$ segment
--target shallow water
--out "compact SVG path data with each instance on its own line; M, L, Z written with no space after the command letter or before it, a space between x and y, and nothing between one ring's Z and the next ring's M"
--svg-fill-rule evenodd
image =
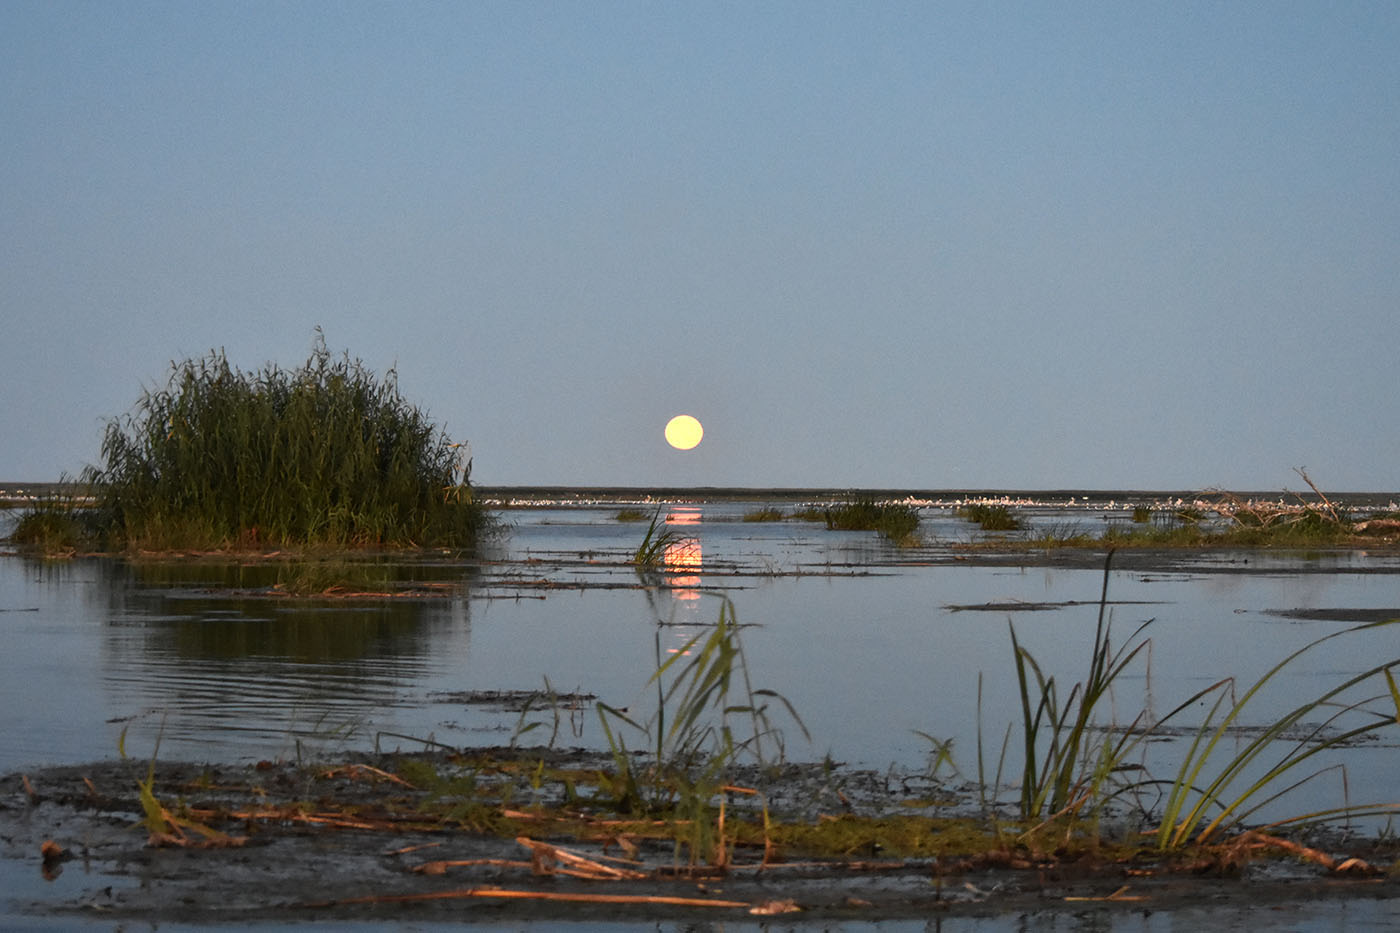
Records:
M927 765L930 743L915 730L952 741L954 762L965 777L976 778L979 735L986 773L994 772L1006 725L1019 717L1008 621L1045 670L1067 686L1082 677L1093 641L1103 574L1101 566L988 566L953 558L945 544L973 537L948 509L925 509L925 549L898 550L869 533L830 532L811 522L740 522L754 502L668 505L671 526L693 539L672 554L665 588L645 588L625 562L647 529L614 520L617 505L509 510L510 528L489 561L398 564L376 570L380 576L452 585L451 595L395 600L287 600L265 596L277 569L198 563L133 566L110 560L37 562L12 556L0 560L0 620L7 648L0 658L0 771L128 755L229 761L326 755L345 749L506 744L523 723L539 722L522 740L597 747L604 745L591 701L521 715L518 695L543 690L583 694L644 716L652 700L646 681L658 662L716 620L723 598L733 600L754 685L776 689L799 711L812 741L791 721L784 733L789 757L916 769ZM1355 623L1280 616L1281 610L1400 610L1400 566L1394 557L1347 552L1304 555L1213 554L1112 571L1108 585L1113 631L1120 642L1148 618L1151 648L1119 684L1112 705L1120 725L1144 709L1157 717L1208 684L1232 675L1247 685L1293 649ZM1351 675L1400 653L1394 630L1384 629L1334 640L1305 656L1252 702L1244 725L1260 725ZM1400 800L1393 741L1347 749L1345 785L1352 798ZM1103 523L1102 511L1058 508L1036 521ZM1316 799L1340 803L1342 774L1319 779ZM1150 763L1169 770L1176 742L1151 746Z

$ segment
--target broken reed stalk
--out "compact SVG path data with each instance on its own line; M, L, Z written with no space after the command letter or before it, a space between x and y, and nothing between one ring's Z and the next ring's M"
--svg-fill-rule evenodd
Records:
M531 891L490 887L478 887L455 890L395 895L372 895L317 902L309 902L298 905L303 908L322 908L360 904L406 903L426 901L477 898L493 898L624 905L663 905L693 907L748 908L752 906L748 902L662 895L597 894L577 892Z

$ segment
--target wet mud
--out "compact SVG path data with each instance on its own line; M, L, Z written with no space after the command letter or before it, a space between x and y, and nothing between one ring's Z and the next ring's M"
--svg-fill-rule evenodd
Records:
M424 805L433 794L402 779L405 756L380 756L332 766L266 762L240 767L138 762L130 759L5 776L0 797L0 839L13 915L64 922L277 924L311 922L531 924L591 920L691 923L756 921L779 916L784 924L823 924L940 917L1083 918L1088 911L1111 918L1198 910L1326 910L1328 903L1373 904L1378 916L1399 908L1400 885L1388 869L1400 854L1398 845L1336 837L1283 850L1243 842L1168 860L1134 852L1038 852L1016 846L922 858L889 857L878 848L818 859L737 847L727 868L689 867L670 841L627 837L600 819L586 832L561 838L539 824L532 833L532 784L527 767L512 771L506 762L544 761L552 768L586 769L605 765L594 752L500 749L497 759L519 805L496 805L491 830L432 815ZM845 807L876 813L907 808L908 783L869 773L843 774L835 797L829 767L793 767L769 791L788 819L820 821L827 810ZM139 788L151 776L151 795L172 819L152 833ZM436 767L443 757L419 755L419 766Z

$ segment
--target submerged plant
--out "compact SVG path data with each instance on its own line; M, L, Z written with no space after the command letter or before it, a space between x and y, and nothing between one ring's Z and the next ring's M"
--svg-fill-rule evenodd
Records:
M401 396L393 370L380 381L357 360L331 356L320 334L307 364L291 373L273 365L249 374L230 367L222 351L174 365L167 386L144 393L133 414L109 424L102 444L105 465L84 475L96 495L101 527L111 545L130 548L300 546L470 546L487 524L487 515L471 494L469 461L463 462L461 449Z

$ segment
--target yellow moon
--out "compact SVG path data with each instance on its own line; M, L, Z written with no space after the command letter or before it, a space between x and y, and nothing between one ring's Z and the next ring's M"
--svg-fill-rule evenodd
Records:
M665 439L673 447L680 450L690 450L699 444L703 436L703 429L701 423L693 416L681 414L674 417L668 422L665 428Z

